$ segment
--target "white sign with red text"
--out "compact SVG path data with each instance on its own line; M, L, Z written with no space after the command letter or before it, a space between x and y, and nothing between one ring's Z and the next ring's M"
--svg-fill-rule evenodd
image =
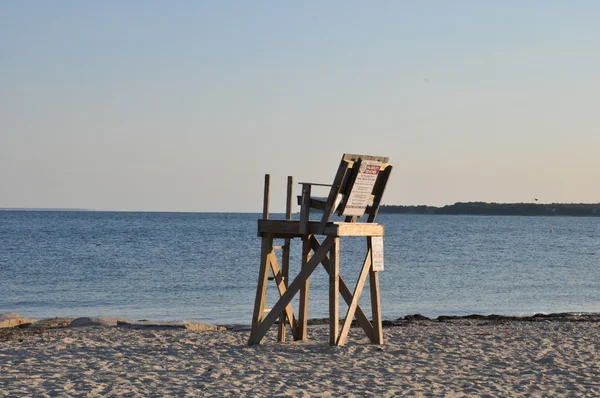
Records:
M384 255L383 236L377 237L371 237L372 257L373 271L384 271Z
M381 162L369 160L362 160L360 166L357 176L347 201L346 205L342 214L344 216L354 216L361 217L364 213L367 207L373 188L378 176L381 166Z

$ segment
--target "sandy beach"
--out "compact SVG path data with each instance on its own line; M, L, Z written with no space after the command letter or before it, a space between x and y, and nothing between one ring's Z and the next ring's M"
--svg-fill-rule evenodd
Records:
M309 341L276 343L274 327L260 346L247 347L248 331L201 331L148 329L140 330L111 327L60 328L34 331L14 329L0 340L0 396L302 396L600 396L600 324L596 322L565 322L548 320L537 322L464 320L404 322L384 330L386 345L371 345L360 329L352 329L348 344L343 347L329 347L326 324L309 327Z

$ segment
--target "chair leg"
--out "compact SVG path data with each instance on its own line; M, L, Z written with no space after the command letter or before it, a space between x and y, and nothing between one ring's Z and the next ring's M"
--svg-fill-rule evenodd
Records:
M369 270L369 281L371 288L371 311L373 318L373 338L370 340L375 344L383 344L383 326L381 320L381 299L379 295L379 271L373 271L373 257L371 257L371 266ZM370 251L373 252L373 246L371 237L367 237L367 245Z
M329 276L329 313L330 335L330 345L336 345L339 333L339 261L340 241L338 237L336 237L330 251L330 258L329 265L330 269Z
M263 320L266 301L267 285L270 265L269 260L269 256L272 250L273 242L273 236L270 234L265 234L262 239L261 250L261 259L255 300L251 331L248 344L250 345L259 344L261 339L257 338L256 334L260 325Z
M384 344L382 325L381 306L380 297L379 278L378 271L373 271L372 256L369 274L370 284L370 289L372 313L372 323L374 330L372 342L375 344ZM367 238L369 251L372 251L371 237Z
M371 295L372 317L372 322L374 330L374 338L372 342L376 344L384 344L382 325L381 309L379 289L379 276L377 271L370 270L370 287Z

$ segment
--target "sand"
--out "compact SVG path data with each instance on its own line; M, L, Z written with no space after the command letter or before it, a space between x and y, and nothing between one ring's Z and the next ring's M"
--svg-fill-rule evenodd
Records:
M507 396L600 396L600 324L595 322L497 322L461 320L448 322L418 321L384 329L385 346L371 345L361 330L352 328L348 344L343 347L329 347L328 342L328 327L324 325L309 327L309 341L276 343L274 326L262 345L248 347L248 331L136 330L111 327L58 328L30 333L16 331L0 342L0 396L299 396Z

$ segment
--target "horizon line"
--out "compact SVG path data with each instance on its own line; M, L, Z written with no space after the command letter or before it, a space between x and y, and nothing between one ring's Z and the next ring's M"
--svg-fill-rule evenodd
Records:
M72 212L120 212L124 213L128 212L145 213L210 213L233 214L261 214L261 211L214 211L192 210L125 210L103 209L73 208L17 207L0 207L0 211L17 211ZM504 205L513 204L553 205L600 205L600 202L512 202L496 202L474 201L466 202L462 201L458 201L451 204L440 205L408 204L382 204L381 207L391 206L400 207L418 207L422 206L436 208L442 208L446 206L450 206L462 203L479 203ZM274 211L269 214L285 214L285 211ZM298 211L292 213L298 213Z

